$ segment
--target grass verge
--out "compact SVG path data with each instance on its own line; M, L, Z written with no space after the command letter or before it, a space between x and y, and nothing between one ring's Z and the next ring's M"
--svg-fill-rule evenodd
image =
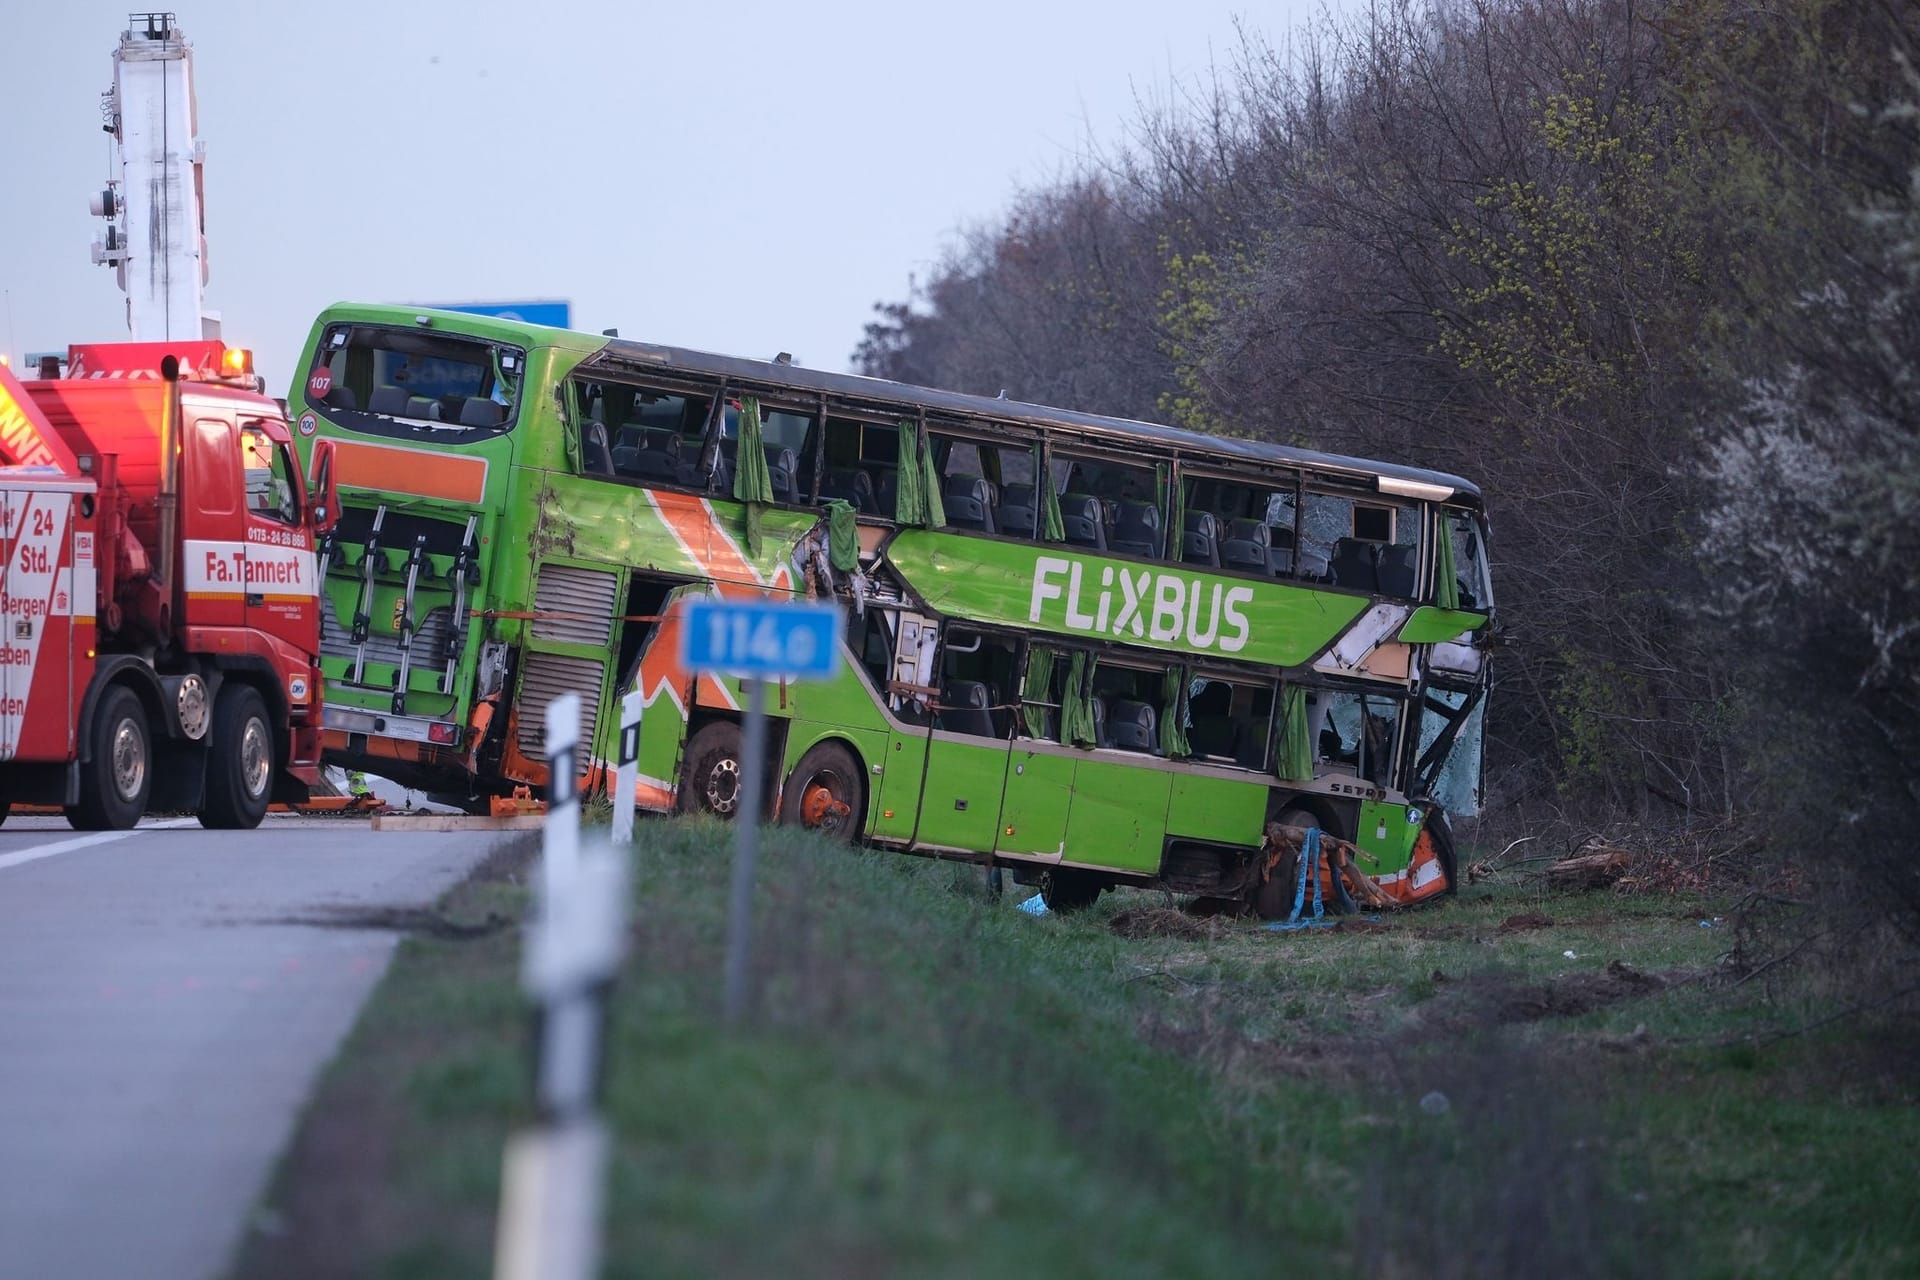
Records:
M615 1137L607 1223L607 1275L1217 1275L1284 1262L1362 1275L1884 1275L1920 1268L1909 1190L1919 1126L1908 1063L1841 1029L1762 1046L1742 1037L1783 1013L1716 975L1727 940L1712 900L1582 898L1551 901L1485 887L1379 926L1289 935L1171 913L1155 895L1118 894L1078 918L1034 918L985 897L979 870L830 848L787 831L767 832L757 899L752 1029L728 1033L718 1018L730 839L720 826L684 820L642 826L631 953L615 996L606 1109ZM239 1277L487 1275L503 1139L524 1118L528 1068L516 931L460 926L524 912L523 856L499 856L441 905L449 926L408 940L316 1096L235 1263Z

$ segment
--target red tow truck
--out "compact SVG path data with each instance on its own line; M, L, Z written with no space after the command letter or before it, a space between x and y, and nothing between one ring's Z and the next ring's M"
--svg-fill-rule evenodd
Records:
M258 391L247 352L215 342L102 344L69 348L68 376L22 381L0 366L0 818L13 805L57 805L79 829L128 829L146 812L192 812L209 828L256 826L272 801L302 802L319 776L322 692L315 542L338 518L330 452L315 452L313 490L304 485L283 410Z

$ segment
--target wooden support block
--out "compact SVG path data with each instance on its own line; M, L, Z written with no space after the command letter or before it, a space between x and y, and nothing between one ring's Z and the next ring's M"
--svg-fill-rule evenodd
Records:
M498 818L457 814L375 814L371 820L371 828L375 831L408 832L494 831L539 830L544 822L544 815L526 815Z

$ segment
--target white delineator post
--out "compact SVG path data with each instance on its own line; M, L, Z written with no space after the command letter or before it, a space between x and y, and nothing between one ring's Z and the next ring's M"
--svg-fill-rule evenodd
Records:
M637 777L637 757L643 710L643 695L636 690L625 695L621 701L620 735L612 798L611 839L616 846L631 845Z
M501 1280L587 1280L598 1273L607 1137L596 1111L609 992L622 956L629 877L626 851L610 844L581 848L578 804L579 697L572 694L554 701L547 713L549 788L539 900L525 946L523 980L535 1006L537 1126L511 1137L506 1152L494 1271Z

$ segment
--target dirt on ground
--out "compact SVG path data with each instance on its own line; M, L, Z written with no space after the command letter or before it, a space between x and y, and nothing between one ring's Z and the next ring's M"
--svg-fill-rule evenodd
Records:
M1198 915L1183 910L1160 906L1125 909L1114 914L1108 921L1109 928L1117 935L1128 938L1175 938L1208 939L1222 937L1235 928L1233 916L1213 913Z

